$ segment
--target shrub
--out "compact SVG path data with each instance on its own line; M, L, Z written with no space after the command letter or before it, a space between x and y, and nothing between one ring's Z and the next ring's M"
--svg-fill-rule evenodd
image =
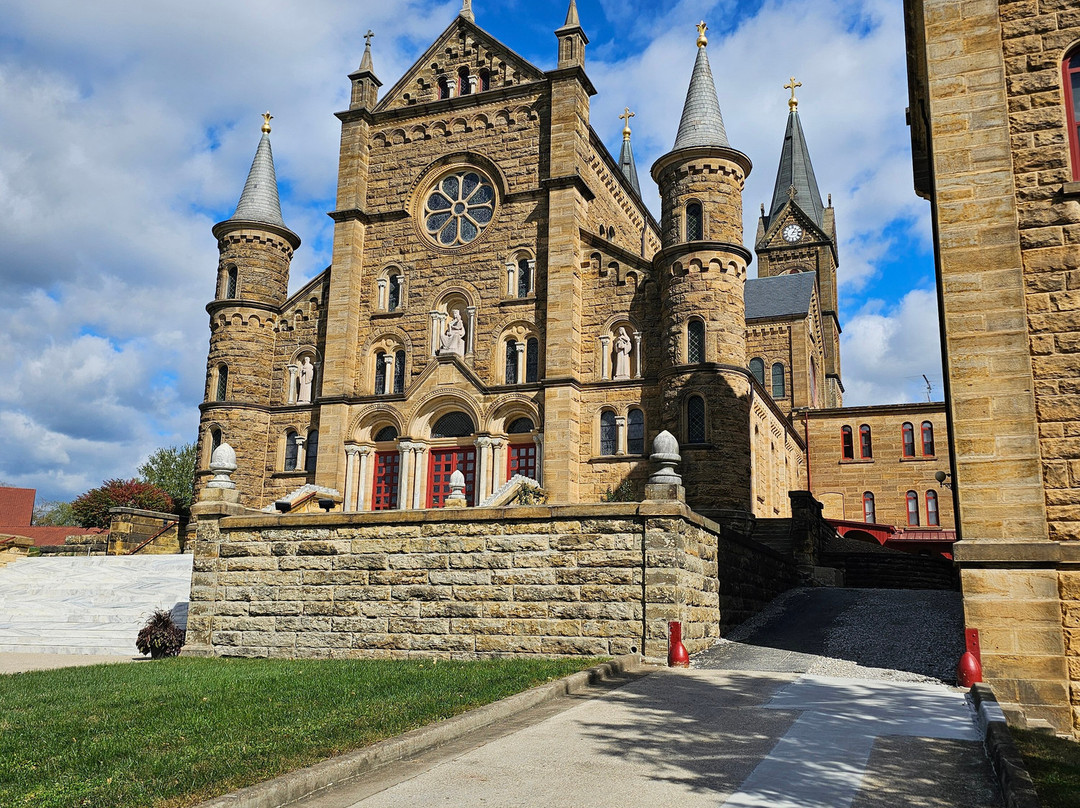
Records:
M628 480L623 480L614 490L609 486L604 494L601 495L601 501L606 502L631 502L636 500L631 482Z
M159 609L154 612L139 633L136 640L136 647L141 654L150 654L152 659L178 656L185 640L185 631L179 628L173 620L169 612Z
M115 507L130 507L172 513L176 512L173 501L165 491L155 485L135 480L126 480L113 479L105 482L99 487L84 493L72 503L72 510L79 525L86 528L108 528L110 523L109 510Z

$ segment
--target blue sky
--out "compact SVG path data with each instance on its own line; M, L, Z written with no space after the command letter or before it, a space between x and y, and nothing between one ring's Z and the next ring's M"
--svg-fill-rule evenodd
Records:
M208 338L205 304L212 298L217 256L210 227L232 213L257 142L263 109L275 114L272 137L286 223L304 239L293 263L293 290L329 264L339 125L332 113L348 106L348 74L360 63L364 32L372 28L375 69L387 90L457 14L461 3L412 0L192 0L181 7L107 0L75 5L66 0L6 0L0 7L0 224L4 328L0 330L0 422L7 448L0 458L0 482L39 489L39 499L68 499L107 478L132 476L138 464L159 447L195 438ZM759 202L769 202L786 119L789 75L799 78L800 112L822 194L832 193L839 231L843 376L849 405L925 399L924 373L931 379L935 400L942 396L928 208L911 190L902 15L896 0L792 0L653 3L579 0L579 16L588 36L587 71L598 91L591 104L591 123L614 153L619 148L623 106L633 109L634 148L647 202L658 212L658 200L647 170L671 146L695 53L696 21L709 23L709 54L730 140L755 163L744 196L746 243L752 244ZM567 14L564 1L473 0L477 24L544 70L555 66L555 30Z

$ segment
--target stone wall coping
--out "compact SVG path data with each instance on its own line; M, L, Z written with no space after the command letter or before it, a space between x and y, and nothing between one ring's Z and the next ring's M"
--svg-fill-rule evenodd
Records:
M1059 542L1036 539L1029 541L981 541L977 539L966 539L953 545L954 560L960 564L997 564L1012 565L1018 563L1049 564L1064 563L1071 564L1080 562L1080 542Z
M109 509L110 515L120 514L158 519L169 521L179 521L179 516L174 513L169 513L126 507L114 507Z

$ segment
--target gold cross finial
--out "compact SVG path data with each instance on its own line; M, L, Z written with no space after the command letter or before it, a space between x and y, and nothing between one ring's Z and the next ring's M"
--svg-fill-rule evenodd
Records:
M366 43L365 47L370 47L371 40L374 36L373 31L369 29L367 33L363 37Z
M622 133L624 140L630 140L631 131L629 125L629 119L635 116L635 113L630 111L628 107L626 107L624 113L618 117L626 122Z
M705 33L707 29L706 23L702 20L696 27L698 32L697 47L705 47L707 44L707 39Z
M268 133L271 131L270 122L273 117L269 111L262 114L263 120L263 124L260 130L264 133Z
M789 83L784 85L784 89L791 89L791 97L788 102L790 111L797 111L798 101L795 95L795 88L803 86L801 82L797 82L793 75L790 79Z

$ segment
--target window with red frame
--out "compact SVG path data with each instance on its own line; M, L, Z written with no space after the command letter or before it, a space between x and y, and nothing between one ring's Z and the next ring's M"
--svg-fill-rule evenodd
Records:
M851 427L846 425L842 427L842 457L845 459L854 459L853 432Z
M906 496L907 518L909 526L917 526L920 524L919 513L919 503L917 491L909 490Z
M1068 134L1072 174L1073 180L1080 180L1080 45L1065 55L1062 68L1063 72L1063 87L1068 126Z
M510 444L509 449L507 474L509 479L518 474L536 480L536 446L534 442L519 444Z
M934 433L932 423L928 421L924 421L921 426L922 455L931 457L935 455Z
M940 526L940 521L938 507L937 496L936 492L929 489L926 493L926 501L927 523L928 526L936 527Z
M443 507L446 498L451 493L450 480L452 473L459 469L465 477L465 500L470 504L474 503L476 452L474 447L453 447L446 449L431 449L428 491L428 507Z
M870 459L873 457L872 450L872 443L871 428L865 424L860 426L860 455L862 459Z
M876 524L876 514L874 493L868 491L863 494L864 523Z
M902 445L903 457L907 458L911 458L915 457L915 441L913 424L906 422L902 426Z
M399 479L400 455L396 450L375 453L374 479L371 506L371 510L388 510L397 508Z

